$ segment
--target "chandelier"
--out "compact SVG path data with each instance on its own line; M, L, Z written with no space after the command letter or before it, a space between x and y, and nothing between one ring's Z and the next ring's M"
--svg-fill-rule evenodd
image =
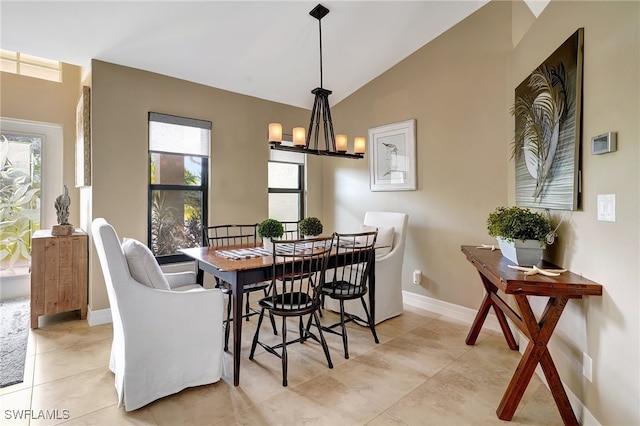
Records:
M318 155L323 155L356 159L363 158L366 142L364 137L355 137L353 154L347 152L348 140L347 136L342 134L335 135L331 115L328 97L333 91L323 88L322 47L322 40L321 19L329 13L329 9L319 4L308 13L318 20L320 55L320 86L311 91L315 98L307 133L303 127L295 127L292 132L293 146L282 145L282 125L278 123L269 123L269 143L272 149ZM324 149L319 148L320 132L324 137Z

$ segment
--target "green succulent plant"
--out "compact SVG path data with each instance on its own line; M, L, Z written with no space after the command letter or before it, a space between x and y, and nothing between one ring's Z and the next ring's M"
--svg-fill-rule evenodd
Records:
M548 235L554 232L552 220L542 213L538 212L534 212L527 208L514 207L499 207L488 216L487 223L488 234L493 237L500 237L507 241L512 242L516 240L526 241L527 239L540 241L541 245L546 245Z
M284 232L284 228L281 222L275 219L267 219L258 224L258 235L262 238L279 238L283 236Z
M320 235L323 231L323 226L320 220L316 217L308 217L303 219L299 223L299 230L301 235L306 236L316 236Z

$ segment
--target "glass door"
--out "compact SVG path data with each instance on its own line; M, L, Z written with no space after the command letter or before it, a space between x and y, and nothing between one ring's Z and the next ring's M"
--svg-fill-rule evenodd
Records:
M40 229L40 223L42 154L43 137L39 135L24 134L8 132L3 130L0 135L0 274L4 276L14 274L27 273L30 264L31 242L31 237L34 231Z

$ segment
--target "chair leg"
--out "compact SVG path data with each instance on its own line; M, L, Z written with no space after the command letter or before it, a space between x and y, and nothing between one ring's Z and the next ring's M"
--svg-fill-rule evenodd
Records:
M224 351L228 353L228 344L230 333L230 324L231 318L230 320L231 313L232 303L231 305L232 298L231 294L228 295L227 314L225 324L225 338Z
M374 338L375 343L378 344L379 342L376 331L375 330L375 322L371 317L364 300L362 296L360 299L365 312L370 329Z
M270 319L274 335L277 335L277 330L275 322L274 316L270 311L269 313ZM268 288L266 288L262 291L264 291L264 296L267 297L269 293L268 290Z
M250 360L253 360L255 350L258 342L259 334L260 329L264 314L265 309L263 308L262 308L260 313L256 330L252 343L252 345L249 357Z
M316 324L323 349L328 363L328 367L332 370L333 366L330 355L328 346L323 334L322 331L319 318L317 312L314 311L312 314Z
M283 386L285 387L288 385L287 376L288 359L286 339L287 326L286 323L286 316L283 316L282 319L282 353L281 358L282 362L283 380Z
M246 293L246 300L245 311L245 315L246 321L249 321L250 305L250 293Z
M306 339L310 333L310 328L312 324L313 318L313 317L314 316L310 315L305 328L305 342L306 340Z
M339 303L340 305L340 322L341 328L342 334L341 332L343 342L345 359L349 359L348 346L347 329L346 331L345 321L344 300L340 299Z
M269 311L270 319L271 323L274 334L275 335L277 335L277 330L275 322L274 315L270 312Z
M299 333L301 340L300 342L301 344L305 342L306 338L305 329L304 325L303 318L301 315L299 318Z

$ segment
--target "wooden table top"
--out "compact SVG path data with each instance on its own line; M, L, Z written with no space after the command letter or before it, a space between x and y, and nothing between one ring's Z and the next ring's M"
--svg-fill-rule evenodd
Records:
M577 298L583 295L602 295L602 286L580 275L567 271L556 277L549 277L541 274L525 275L524 272L508 267L515 264L503 256L500 250L481 249L474 246L462 245L461 249L471 263L485 276L499 288L507 294L522 294L546 296L555 295L572 295ZM563 269L544 260L538 268L545 269Z
M245 248L250 248L261 247L260 245L256 246L252 245L236 245L238 246L220 247L199 247L183 249L179 251L194 259L210 264L220 271L229 272L234 272L258 269L273 266L273 255L262 256L239 259L228 258L217 252L220 250L226 251ZM331 253L335 255L335 246Z
M249 270L254 269L258 269L271 266L273 263L273 258L271 255L240 259L233 259L222 256L218 252L219 248L213 247L197 247L179 250L183 253L195 259L212 265L218 270L227 272ZM224 250L250 247L254 246L235 246L233 247L225 247Z

